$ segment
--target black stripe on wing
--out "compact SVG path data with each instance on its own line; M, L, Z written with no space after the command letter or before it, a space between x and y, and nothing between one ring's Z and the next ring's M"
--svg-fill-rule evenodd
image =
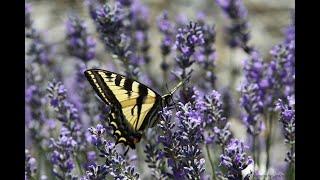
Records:
M108 86L104 81L102 77L98 73L97 71L91 71L87 70L89 71L85 71L85 76L86 76L90 83L94 88L98 95L105 103L109 105L109 103L110 103L117 108L121 109L121 105L111 90ZM105 97L103 97L103 95L99 90L100 87L102 91L105 95ZM111 73L106 73L107 77L111 77ZM94 82L94 80L95 78L96 82ZM93 77L91 76L92 74L93 76ZM107 100L104 99L106 98Z
M154 122L156 122L159 115L159 111L161 108L161 102L162 98L157 96L156 99L155 103L154 104L145 117L141 126L139 129L139 131L143 130L148 127L153 127L156 123Z

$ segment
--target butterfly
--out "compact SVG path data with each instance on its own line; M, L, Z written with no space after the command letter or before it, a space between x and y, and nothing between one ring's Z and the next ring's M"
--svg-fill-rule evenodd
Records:
M113 133L116 138L116 144L121 143L134 149L135 149L135 144L141 140L143 133L145 129L154 126L159 118L159 111L165 106L169 104L173 94L183 83L182 81L168 94L161 96L155 91L143 84L137 81L119 74L105 70L99 69L89 69L84 72L86 77L101 100L110 107L110 114L108 115L110 120L109 124L113 127Z

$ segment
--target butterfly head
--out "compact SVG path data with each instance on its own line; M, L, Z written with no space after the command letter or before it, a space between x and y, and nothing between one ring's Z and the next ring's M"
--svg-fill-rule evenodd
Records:
M175 92L176 91L189 80L187 78L186 80L180 81L169 93L162 96L162 107L169 106L170 106L170 102L173 101L173 95Z
M172 101L172 94L167 94L163 96L162 95L162 100L161 105L162 107L169 106L171 101Z

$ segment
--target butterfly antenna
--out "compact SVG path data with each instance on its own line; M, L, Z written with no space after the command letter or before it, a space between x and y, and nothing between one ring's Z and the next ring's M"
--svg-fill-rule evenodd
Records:
M173 103L176 109L177 109L176 104L176 102L174 100L172 94L173 96L174 91L176 91L175 89L173 92L172 90L169 94L169 97ZM169 89L167 83L166 86L167 92L169 92Z
M190 77L189 75L188 77L182 80L172 89L170 93L171 95L178 89L189 81Z

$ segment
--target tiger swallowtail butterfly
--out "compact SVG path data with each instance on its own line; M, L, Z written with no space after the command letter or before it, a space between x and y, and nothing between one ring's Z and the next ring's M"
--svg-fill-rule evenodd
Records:
M155 125L159 116L159 112L164 106L168 104L173 93L182 83L180 83L168 94L161 96L155 91L143 84L135 80L126 77L117 73L99 69L89 69L84 72L85 76L93 87L95 91L102 101L109 106L111 111L109 115L110 122L109 123L113 128L113 133L116 137L116 143L122 143L129 146L133 149L135 149L135 144L141 140L143 131L147 128L152 127Z

